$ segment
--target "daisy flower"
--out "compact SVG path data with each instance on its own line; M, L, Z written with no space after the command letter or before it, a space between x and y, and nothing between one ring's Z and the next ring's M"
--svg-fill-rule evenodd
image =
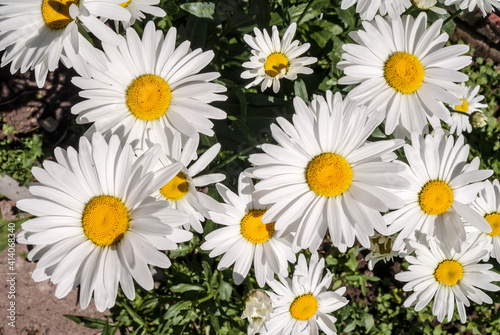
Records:
M411 6L410 0L342 0L341 9L345 10L350 7L356 4L356 13L360 14L361 20L372 20L375 16L378 10L382 16L389 14L391 19L395 19L401 15L405 10Z
M270 320L266 322L266 330L261 331L261 335L269 335L319 334L318 328L327 334L337 334L335 324L336 318L329 314L341 308L347 304L348 300L342 296L347 288L342 287L333 292L328 290L332 280L332 275L328 269L323 277L324 259L318 260L318 254L313 252L308 267L304 255L300 254L292 280L280 276L280 282L274 280L268 284L274 292L266 291L272 300L273 312Z
M248 171L255 177L261 180L256 186L259 202L270 206L263 218L263 222L275 222L275 228L281 236L295 230L294 249L307 248L315 252L322 242L328 227L333 244L342 251L353 245L356 237L365 248L370 246L369 237L375 233L374 229L381 233L385 233L387 227L380 213L392 208L398 208L404 205L403 201L384 188L400 188L409 186L405 179L395 174L405 169L402 165L382 160L386 156L404 144L403 140L387 140L370 143L366 141L380 122L372 112L369 117L366 106L357 106L349 100L342 101L340 93L334 94L328 90L325 98L316 95L309 108L299 97L294 99L295 114L293 116L293 124L281 117L277 118L278 125L271 125L272 136L279 144L262 144L263 153L250 155L249 160L255 167Z
M216 185L218 191L225 202L223 212L210 212L211 220L226 227L217 229L206 236L205 241L200 248L204 250L211 250L209 257L216 257L224 253L218 264L218 269L222 271L234 263L233 278L237 285L241 284L248 273L253 263L257 282L261 288L268 281L273 280L275 274L288 275L288 262L295 263L295 255L291 250L291 236L279 237L275 234L274 222L265 224L261 219L268 208L257 203L253 196L254 186L250 178L241 173L238 180L238 196L221 183Z
M421 311L433 298L434 302L432 310L433 315L437 316L438 321L442 322L447 314L447 322L451 321L456 306L462 323L466 322L466 315L465 306L470 306L470 300L478 304L493 302L491 298L482 291L498 291L500 288L490 282L495 281L500 281L500 274L489 270L494 266L490 264L477 264L488 251L483 243L473 243L468 239L464 245L461 252L457 252L448 248L434 238L430 238L425 245L414 241L409 242L410 246L415 249L416 256L407 256L406 260L410 263L409 270L395 275L396 280L408 282L403 288L404 291L414 291L404 303L404 307L415 306L415 311Z
M191 138L187 139L186 143L182 143L181 134L177 132L173 133L169 129L165 129L161 134L159 143L162 147L159 159L153 170L157 171L176 163L180 163L182 167L175 177L156 190L152 195L158 199L168 201L171 207L180 210L189 214L190 220L188 224L183 227L186 229L193 228L199 233L203 232L201 222L210 217L208 213L209 209L213 211L220 209L219 203L211 197L204 193L197 191L197 188L204 187L213 183L219 182L225 179L225 174L217 173L199 175L217 155L220 149L220 144L214 145L198 158L196 152L198 145L198 140ZM150 141L150 146L154 145Z
M285 32L281 41L278 30L276 26L272 26L272 36L270 36L264 28L262 33L259 29L254 28L255 37L245 34L244 39L252 49L252 55L249 62L242 63L243 67L250 69L245 71L240 75L244 79L250 79L255 78L246 88L260 84L262 92L271 85L275 94L280 90L280 81L283 77L289 80L295 80L298 74L310 74L314 71L306 66L316 62L318 58L312 57L298 57L309 49L310 44L306 43L299 46L299 40L292 41L296 31L296 23L292 23Z
M247 331L247 335L254 335L260 331L261 328L265 326L265 322L270 319L270 316L273 311L272 302L268 294L262 290L256 289L250 291L247 295L245 299L245 309L242 315L242 319L248 318L249 324Z
M160 2L160 0L127 0L120 4L120 5L129 11L131 15L130 19L127 21L122 21L124 28L127 28L134 24L135 21L142 21L145 17L144 13L150 14L157 17L163 17L167 14L164 10L157 6Z
M427 29L427 13L420 13L416 19L409 15L390 21L377 16L374 21L362 22L365 29L349 34L357 44L344 44L343 48L345 52L342 56L344 60L338 63L337 67L343 70L346 76L340 79L339 83L344 85L358 84L347 96L359 104L367 104L370 110L379 110L386 116L385 127L386 134L392 134L398 125L398 136L402 135L407 136L414 131L421 133L427 128L428 120L434 115L441 120L449 123L450 113L443 102L453 105L461 104L460 100L450 91L457 90L457 85L453 82L462 82L468 80L468 76L458 71L471 62L471 56L458 56L468 51L469 47L465 45L444 46L448 39L448 34L439 34L443 22L440 18Z
M154 283L148 264L165 268L170 267L171 261L161 250L177 249L177 243L189 240L193 234L179 228L189 220L185 213L169 208L164 201L157 201L149 195L177 173L181 166L174 165L154 173L151 168L158 158L159 147L153 148L137 159L129 145L122 147L118 136L112 136L108 144L102 136L95 133L91 142L85 137L80 138L79 153L71 147L66 151L56 147L55 156L58 162L44 161L44 169L34 167L32 171L38 182L30 185L30 192L36 197L20 200L17 204L18 208L38 216L24 223L17 239L20 243L36 245L27 257L31 260L38 260L36 268L31 277L37 282L49 279L57 286L55 294L59 299L65 296L80 284L80 304L83 310L87 307L93 294L96 307L100 312L114 305L119 284L127 297L132 300L135 296L134 280L146 290L152 290Z
M166 36L155 28L154 24L151 20L146 26L141 40L133 28L127 28L126 38L119 47L103 43L108 71L91 70L92 79L76 77L71 81L82 90L79 95L87 99L72 107L72 113L78 115L77 123L93 123L88 132L96 131L107 134L118 132L126 142L142 142L148 130L150 139L157 143L165 127L172 127L189 137L199 137L198 132L213 136L213 123L208 119L224 119L227 115L223 111L210 105L209 102L226 100L226 96L217 94L226 91L224 86L209 81L219 78L219 73L215 72L198 73L213 59L214 55L213 51L202 52L200 48L190 52L190 42L185 41L175 49L176 29L171 27Z
M462 103L458 105L452 106L458 112L452 113L450 132L451 133L457 132L455 133L459 136L462 132L466 131L470 133L472 130L472 126L470 122L470 117L472 113L477 112L483 112L478 108L486 108L487 104L479 103L484 99L484 95L477 95L480 88L479 84L475 87L468 87L462 82L456 95L461 101Z
M398 195L405 200L405 207L385 215L386 222L390 225L389 234L400 232L393 245L394 250L401 250L404 246L404 239L416 240L415 234L419 232L436 237L446 246L460 252L460 243L466 236L462 219L482 231L487 233L491 232L491 227L485 219L469 206L483 188L484 184L479 182L492 175L493 171L489 170L478 170L480 160L476 157L470 164L466 164L469 152L469 146L464 144L464 139L461 134L455 142L453 136L445 136L442 129L438 128L433 135L424 136L412 133L412 144L404 145L404 152L409 164L400 163L407 167L403 175L411 184L410 189L400 191Z
M369 250L370 250L369 254L365 256L365 260L368 262L368 266L369 270L373 270L375 264L381 260L385 263L388 261L393 261L393 257L398 257L400 253L392 249L395 239L395 237L391 236L387 236L381 235L377 233L369 239L371 243Z
M116 45L120 44L120 37L96 17L104 16L119 20L129 20L131 14L119 5L122 0L27 0L23 1L15 0L0 0L0 51L5 50L2 58L1 67L11 63L11 74L19 70L23 73L29 70L34 70L37 84L41 88L46 80L47 73L56 69L61 58L67 67L73 66L77 72L84 76L89 76L89 64L101 70L105 70L105 64L101 59L101 55L78 31L77 21L102 41Z
M499 182L496 178L492 183L489 181L484 181L485 187L479 194L478 198L476 198L472 204L473 208L482 216L484 217L491 227L492 231L488 233L483 232L471 226L470 233L476 237L480 241L485 240L487 244L492 245L491 257L492 257L500 261L500 186Z
M447 11L443 8L438 7L436 6L437 2L437 0L413 0L413 4L420 9L425 10L430 10L438 14L443 15L447 13Z
M470 12L474 10L476 6L482 11L484 18L487 14L487 13L495 11L495 8L500 10L500 0L446 0L445 5L459 4L459 7L461 10L468 9Z

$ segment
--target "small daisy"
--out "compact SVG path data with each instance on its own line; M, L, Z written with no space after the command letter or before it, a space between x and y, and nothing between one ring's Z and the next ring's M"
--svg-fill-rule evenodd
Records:
M252 49L252 55L249 62L242 63L243 67L250 69L241 74L241 78L248 79L255 78L246 88L260 84L262 81L261 88L262 92L271 85L275 94L280 90L280 79L285 78L289 80L295 80L298 74L310 74L314 71L306 66L316 62L318 58L312 57L298 57L309 49L310 44L306 43L299 46L299 40L292 41L296 31L296 23L292 23L285 32L282 40L280 41L278 30L276 26L272 26L272 36L270 36L264 28L263 32L254 27L255 38L245 33L244 39Z
M410 0L342 0L341 9L345 10L350 7L356 4L356 13L360 14L361 20L372 20L375 16L378 10L382 16L389 14L391 19L395 19L401 15L405 10L411 6Z
M381 260L385 263L389 261L393 261L393 257L398 257L400 253L392 249L395 239L395 237L391 236L387 236L381 235L377 233L369 239L371 243L369 250L370 250L369 254L364 258L368 262L368 266L369 270L373 270L375 264Z
M34 70L37 84L40 88L44 84L48 71L55 71L61 58L68 67L73 66L77 72L84 76L89 76L89 64L101 70L106 69L100 53L78 32L77 21L102 41L116 45L120 44L120 37L96 17L106 15L117 20L129 20L131 14L119 5L121 0L40 0L0 0L0 51L5 50L2 58L1 67L11 63L11 74L19 70L23 73L29 70Z
M225 179L225 174L217 173L199 175L212 161L217 155L220 149L220 144L216 144L210 148L196 160L196 152L198 145L198 139L189 138L186 143L182 143L181 134L177 132L173 133L168 128L161 132L160 143L162 148L158 162L153 170L160 170L175 163L180 163L182 167L177 175L152 194L158 199L168 201L172 208L178 209L190 215L190 222L183 227L186 229L193 228L199 233L203 232L201 222L210 217L208 213L208 209L214 211L220 208L218 202L211 197L204 193L197 191L197 189L221 181Z
M475 112L483 112L478 108L486 108L487 104L479 103L484 99L484 95L477 95L480 88L479 84L475 87L469 87L462 83L461 82L460 89L455 95L463 102L459 105L452 106L456 112L452 113L450 132L451 133L457 132L455 134L460 135L461 133L466 131L470 133L472 130L472 126L470 122L470 116Z
M369 110L380 110L386 116L385 127L386 134L392 134L398 126L398 136L402 135L407 136L414 131L421 133L427 128L428 120L434 115L441 120L449 123L450 113L443 103L455 105L462 103L451 91L456 91L459 87L453 82L462 82L468 80L468 76L458 71L471 62L471 56L459 56L468 51L469 47L465 45L445 46L449 36L445 33L439 34L443 22L440 18L427 29L427 13L420 13L416 19L409 15L390 21L377 16L374 21L363 21L364 30L353 32L350 35L357 44L343 44L345 53L341 56L345 59L336 66L343 70L346 76L340 79L339 83L344 85L360 84L348 93L348 97L360 104L367 104Z
M224 212L210 212L211 219L215 222L225 226L210 233L205 237L206 241L200 246L204 250L212 250L208 256L215 257L225 253L219 262L218 269L222 271L234 263L233 278L237 286L243 282L253 264L257 281L260 287L264 286L267 281L273 280L275 273L288 276L288 265L287 261L292 263L296 261L295 255L291 250L291 235L283 238L276 236L274 229L274 222L265 224L260 220L266 211L266 207L257 203L253 196L254 188L252 180L241 172L238 182L238 196L221 184L216 184L217 190L226 203L224 207Z
M167 14L164 10L157 6L160 2L160 0L128 0L120 4L120 5L125 8L129 11L131 15L130 20L126 21L122 21L124 28L127 28L134 24L135 21L142 21L145 17L144 13L150 14L157 17L163 17Z
M134 155L131 146L122 147L118 136L112 136L108 144L100 134L95 133L91 143L85 136L80 139L79 152L69 146L67 152L57 147L54 154L58 162L44 161L44 169L34 167L32 171L39 183L32 184L29 191L36 197L18 201L17 207L38 217L23 223L17 242L37 245L28 255L29 260L39 260L32 277L37 282L49 279L57 286L55 294L60 299L80 284L80 306L85 310L94 294L95 306L100 312L114 305L119 284L127 297L132 300L135 296L134 280L146 290L152 290L154 283L148 264L165 268L170 267L171 261L161 250L177 249L177 243L189 240L193 234L179 228L189 220L185 213L169 208L164 201L157 201L149 195L167 180L171 179L180 170L180 165L174 165L154 173L151 168L158 158L159 147L155 147L139 158Z
M500 9L500 0L446 0L445 5L459 4L459 8L463 10L467 8L470 12L474 10L476 6L481 10L484 16L492 12L496 9Z
M494 266L490 264L477 264L488 251L482 243L471 243L470 239L465 242L461 252L452 251L434 238L430 238L426 245L413 241L409 242L410 246L415 249L416 256L407 256L406 260L410 263L409 271L396 274L395 278L400 281L409 282L403 287L403 291L414 291L404 303L404 307L415 306L416 311L423 309L432 299L434 300L432 312L441 323L447 314L447 322L451 321L456 306L462 323L466 322L466 315L465 306L470 306L470 300L478 304L493 302L491 298L482 291L498 291L500 288L490 282L495 281L500 281L500 274L489 270Z
M108 71L92 71L92 79L76 77L71 81L82 89L80 96L89 99L72 106L72 113L78 115L77 123L94 123L88 132L96 131L107 134L118 132L126 142L142 142L148 130L150 139L155 143L159 142L160 134L165 127L172 127L189 137L199 137L198 132L213 136L213 123L208 119L224 119L227 115L223 111L210 105L209 102L226 100L226 96L218 94L227 91L223 85L209 82L221 76L216 72L198 73L208 65L214 56L212 51L202 52L200 48L190 52L190 42L184 42L175 49L176 29L172 27L164 38L163 32L156 30L153 21L148 21L141 40L133 28L127 28L126 38L120 46L116 47L103 43Z
M248 318L249 324L247 331L247 335L254 335L260 331L261 328L265 326L265 322L269 320L272 312L273 312L272 302L268 294L262 290L256 289L250 291L247 295L245 299L245 309L242 315L242 319Z
M266 153L250 155L249 160L255 167L248 170L254 177L261 180L256 186L259 202L270 206L263 218L264 222L276 222L275 228L281 236L295 230L294 249L308 248L314 253L322 243L328 227L333 244L343 252L354 244L355 237L367 249L370 245L369 237L376 232L385 233L387 227L380 213L392 208L400 208L405 203L385 188L403 188L409 186L408 182L396 174L405 168L401 165L382 159L404 144L403 140L384 140L370 143L366 141L381 121L373 113L369 114L366 106L357 106L347 99L343 102L340 93L334 94L328 90L325 98L316 95L309 108L299 97L294 100L295 113L293 117L293 124L281 117L277 118L278 125L271 125L272 136L280 145L262 144L262 150Z
M496 178L492 183L489 181L485 181L485 188L479 193L479 197L472 203L473 208L488 222L492 229L491 233L487 233L477 230L475 227L471 227L471 234L475 235L478 239L478 241L485 240L488 244L493 246L490 256L500 261L500 186L499 182Z
M443 8L438 7L436 6L437 2L437 0L413 0L413 4L420 9L425 10L430 10L438 14L443 15L447 13L447 11Z
M323 278L324 259L318 260L318 254L313 252L308 267L304 254L300 255L292 280L280 276L280 282L274 280L268 284L274 292L267 291L272 300L273 312L270 320L266 322L266 330L261 331L261 335L273 335L318 334L318 327L326 334L337 334L335 324L336 318L329 314L341 308L347 304L348 300L342 296L347 288L342 287L333 292L328 290L332 280L332 275L327 268L326 274Z
M476 157L470 164L466 164L469 152L469 146L464 144L464 139L461 134L455 142L453 136L445 136L442 129L438 128L433 135L424 136L412 133L412 145L405 145L404 150L409 166L403 163L407 167L403 175L412 184L408 190L402 190L398 195L405 200L406 205L400 209L385 215L386 222L390 225L389 230L390 235L399 232L393 247L396 251L404 248L404 239L416 240L415 232L420 232L437 238L448 247L460 252L460 243L466 236L462 219L484 232L491 232L491 227L485 219L469 206L483 188L484 184L479 182L492 175L493 171L489 170L478 170L480 160Z

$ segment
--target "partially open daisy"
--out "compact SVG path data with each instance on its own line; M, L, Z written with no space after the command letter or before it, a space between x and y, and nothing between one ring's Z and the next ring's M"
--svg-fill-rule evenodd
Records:
M491 227L492 231L488 233L483 232L474 227L470 227L468 233L475 236L478 240L478 242L483 240L487 242L487 244L492 245L492 249L490 255L495 258L500 262L500 183L496 178L492 183L489 181L485 181L485 187L479 194L478 198L476 198L472 204L473 208L482 216L483 216Z
M168 201L172 208L181 210L189 214L190 222L183 227L187 229L191 227L200 233L204 232L201 223L205 218L209 218L208 210L216 211L220 208L219 203L211 197L196 189L221 181L225 179L225 174L217 173L199 175L212 161L217 155L220 149L220 144L216 144L210 148L202 155L198 159L196 152L198 146L198 142L197 138L191 138L187 139L186 144L182 142L180 133L165 129L160 135L160 144L162 148L158 162L155 166L154 171L162 169L176 163L180 163L182 167L176 176L156 190L153 194L157 199Z
M116 20L129 20L131 14L119 5L121 0L0 0L0 51L4 50L1 67L11 63L11 74L19 70L23 73L28 70L34 70L37 84L39 87L43 86L48 72L56 69L61 58L68 67L73 66L77 72L84 76L89 76L89 64L103 71L105 66L100 54L78 31L77 21L82 24L99 39L108 43L118 45L120 41L119 37L113 31L97 18L105 14Z
M356 11L360 16L362 20L372 20L379 11L382 16L389 14L391 19L395 19L401 15L405 10L411 6L410 0L342 0L341 7L344 10L356 4Z
M400 253L392 248L395 240L395 236L385 236L377 233L369 239L371 243L369 250L370 250L369 254L365 256L365 260L368 262L368 266L369 270L373 270L376 263L382 260L386 263L388 261L392 261L394 257L400 256Z
M247 330L247 335L254 335L260 332L260 329L265 326L265 322L270 319L270 316L273 311L272 302L269 296L265 291L259 289L255 289L250 291L247 295L245 299L245 309L241 317L243 319L248 318L249 326Z
M436 6L436 5L438 1L436 0L412 0L413 4L420 9L425 10L430 10L438 14L443 15L447 13L447 11L443 8Z
M82 123L94 122L89 132L95 131L108 134L117 131L126 142L142 142L145 138L146 132L149 128L149 138L157 143L165 127L172 127L189 137L199 137L198 132L211 136L213 123L208 119L224 119L227 115L223 111L210 105L209 102L226 100L226 96L218 94L226 90L224 86L210 82L220 76L217 72L198 73L213 59L214 55L213 51L202 52L200 48L190 52L190 42L185 41L175 49L176 29L172 27L164 38L163 32L155 30L154 22L150 21L146 26L141 40L133 28L128 28L125 41L117 47L103 43L108 71L92 71L92 79L76 77L71 81L83 90L79 94L88 99L73 106L72 113L78 114L77 122Z
M465 306L470 306L470 300L478 304L493 302L491 298L482 291L498 291L500 288L490 282L495 281L500 281L500 274L489 270L494 266L490 264L477 264L483 257L488 252L483 243L473 243L468 239L464 245L461 253L451 250L434 238L430 238L425 244L409 241L410 246L415 250L416 256L407 256L406 260L410 263L409 271L396 274L395 278L400 281L409 282L403 287L403 291L414 291L404 303L404 307L415 306L415 310L419 311L427 305L433 299L432 313L437 316L438 321L442 322L447 314L448 323L452 319L454 310L456 305L462 323L466 322L466 315Z
M266 330L262 330L260 334L273 335L318 334L318 328L326 334L336 334L336 328L334 324L336 320L330 313L341 308L347 304L348 300L342 296L347 288L342 287L333 292L328 290L332 280L332 275L328 269L323 277L324 259L318 260L318 254L313 252L308 265L303 254L299 255L298 262L291 280L280 275L280 282L274 280L268 284L274 292L267 291L272 300L273 312L270 320L265 323Z
M193 234L180 228L188 222L187 214L169 207L164 201L157 201L148 195L178 173L181 165L174 165L156 172L151 170L158 157L159 147L153 148L137 159L129 145L122 147L118 136L113 136L108 144L100 134L94 133L91 143L84 137L80 138L79 152L70 147L66 151L56 147L55 154L57 162L44 161L44 169L35 167L32 171L39 183L32 184L29 191L36 197L18 201L17 207L38 217L23 223L18 239L20 243L36 245L27 257L31 260L39 260L32 276L36 282L50 279L57 287L54 295L60 299L80 284L80 304L83 309L87 307L93 294L96 307L100 312L114 305L119 284L128 299L135 299L134 280L147 291L153 288L153 280L148 264L165 268L170 266L170 260L161 250L177 249L177 243L189 240Z
M121 0L123 1L120 5L129 11L131 15L130 19L126 21L122 21L123 27L127 28L134 24L135 21L142 21L145 17L144 13L159 17L163 17L167 14L162 8L155 6L160 3L160 0Z
M500 0L446 0L444 5L449 5L458 4L460 9L465 10L463 9L468 9L471 13L477 6L481 11L484 16L492 12L496 9L500 9Z
M226 203L223 212L210 212L211 220L226 227L217 229L206 236L206 241L200 246L204 250L211 250L210 257L216 257L224 253L218 265L218 270L223 270L230 266L234 263L233 278L237 286L244 280L253 264L257 281L260 287L264 286L267 281L273 280L275 274L288 275L288 262L295 262L295 255L291 250L291 236L279 237L275 235L274 223L262 223L262 217L267 209L256 201L253 196L254 188L252 180L241 172L238 182L238 196L221 184L216 184L217 190Z
M261 180L256 186L259 202L270 206L263 218L264 223L275 222L275 228L281 236L295 230L294 247L305 248L315 252L322 242L328 228L333 244L342 251L354 244L355 237L365 248L370 246L370 237L377 231L384 234L387 227L380 213L389 209L403 206L403 201L386 189L407 187L409 183L395 173L403 171L403 166L386 160L384 155L391 153L404 144L403 140L387 140L370 143L366 141L380 122L372 113L370 117L365 106L357 106L349 100L342 101L340 93L334 95L329 90L324 98L317 95L309 107L299 97L294 100L295 113L293 117L293 124L281 117L277 118L278 125L271 125L272 136L280 145L262 144L263 154L253 154L248 159L255 167L248 171Z
M404 145L404 151L409 164L403 175L412 184L408 190L402 190L398 195L405 200L406 204L403 208L387 214L384 217L390 226L388 231L392 234L400 231L393 246L395 250L401 250L404 246L404 239L416 240L415 232L419 232L436 237L446 246L460 252L461 241L465 240L466 236L462 219L484 232L491 233L491 227L485 219L469 206L485 185L479 182L492 175L493 171L489 170L478 170L480 160L476 157L470 164L466 164L470 147L464 144L464 139L461 134L455 142L453 136L446 137L441 128L437 128L434 135L423 136L415 133L412 134L412 145Z
M450 106L457 112L452 112L452 116L450 124L450 133L456 132L457 136L466 131L470 133L472 130L472 126L470 122L470 117L473 112L482 112L479 108L486 108L487 104L480 103L485 97L481 95L477 95L480 88L480 86L472 87L466 86L463 82L459 87L459 91L455 93L462 103L458 105Z
M242 73L241 77L245 79L254 79L246 88L261 84L261 90L262 92L271 85L275 94L280 90L280 81L283 77L289 80L295 80L298 74L310 74L314 71L306 66L314 63L318 60L314 57L298 57L309 49L310 44L306 43L299 46L299 41L296 40L292 42L296 29L296 24L292 23L285 32L281 41L278 30L276 26L272 26L272 36L270 36L265 29L261 32L258 28L254 28L255 37L245 34L244 39L252 49L252 55L249 62L241 64L248 69Z
M443 102L453 105L462 104L460 100L450 91L459 89L455 83L466 81L468 76L458 71L471 62L471 56L458 56L468 51L468 45L459 45L445 46L449 35L440 32L442 20L437 20L427 29L427 17L424 12L415 19L410 15L390 21L378 16L372 21L362 23L365 29L349 34L357 44L344 44L342 48L346 51L342 56L344 60L338 63L337 67L343 70L346 76L339 80L339 84L360 84L348 93L348 97L360 104L367 104L369 109L379 110L386 115L385 128L386 134L392 134L398 126L398 136L408 136L413 131L421 133L427 128L428 120L434 115L441 120L449 123L450 113Z

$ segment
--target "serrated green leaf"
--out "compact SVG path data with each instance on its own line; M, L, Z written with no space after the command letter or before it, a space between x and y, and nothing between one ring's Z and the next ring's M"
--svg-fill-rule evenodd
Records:
M181 8L186 11L195 16L201 18L213 19L213 15L215 10L215 4L212 2L192 2L194 3L189 3L181 4L180 7Z

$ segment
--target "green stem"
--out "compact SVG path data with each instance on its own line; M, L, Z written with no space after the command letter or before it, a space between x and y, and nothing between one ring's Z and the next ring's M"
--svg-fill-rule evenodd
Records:
M463 11L464 10L460 9L458 10L447 18L443 23L443 26L447 23L452 20L463 12Z
M461 114L465 116L470 117L471 114L464 112L456 110L451 110L452 113L456 113Z
M404 11L402 15L406 15L410 13L413 9L417 8L416 7L413 3L405 12Z
M217 295L221 288L223 280L222 272L219 271L219 284L217 288L217 289L207 296L198 300L197 301L198 304L200 304L206 301L211 299Z
M307 12L311 6L315 1L316 0L313 0L309 1L304 10L301 14L301 15L297 21L296 24L299 25L302 20L305 16Z
M211 169L210 170L208 173L213 173L217 171L221 168L233 161L240 156L245 154L249 152L255 148L257 146L261 144L259 143L255 143L255 144L248 148L242 151L235 154L217 165Z

